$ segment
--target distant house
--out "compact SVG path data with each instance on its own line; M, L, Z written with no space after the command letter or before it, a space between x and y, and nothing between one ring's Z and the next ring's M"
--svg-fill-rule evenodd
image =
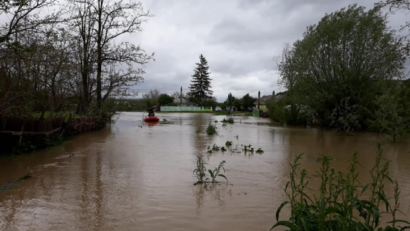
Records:
M260 104L260 110L264 111L266 112L267 110L266 105L272 97L272 95L265 95L260 98L259 106ZM255 108L258 108L258 100L256 100L254 104L255 104Z
M185 98L182 98L182 106L198 106L195 103L191 102ZM173 103L177 105L178 106L180 106L181 100L180 102L180 98L174 98L174 99Z
M285 92L281 92L274 95L275 96L269 95L265 95L260 98L260 110L265 111L266 113L267 109L266 107L267 103L272 99L272 96L275 103L276 103L280 100L284 98L287 94L288 93L286 90ZM256 109L258 105L258 100L256 100L254 104Z

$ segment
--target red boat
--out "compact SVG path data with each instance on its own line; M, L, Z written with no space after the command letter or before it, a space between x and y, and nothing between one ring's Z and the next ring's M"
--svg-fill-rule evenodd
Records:
M159 118L155 116L149 116L144 118L144 122L158 122L159 120Z

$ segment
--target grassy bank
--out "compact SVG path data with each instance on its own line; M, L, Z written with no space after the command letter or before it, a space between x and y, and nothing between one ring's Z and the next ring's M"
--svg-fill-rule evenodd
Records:
M166 113L202 113L206 114L221 115L228 115L226 111L177 111L171 112L167 111L163 112L159 111L158 112L154 112L159 114ZM244 112L239 111L232 113L229 115L242 116L252 116L254 115L250 112Z
M12 155L26 153L39 149L46 148L62 144L65 140L69 139L73 136L84 133L101 129L110 121L111 117L109 116L82 117L74 115L69 115L63 114L50 116L48 113L41 116L33 116L30 118L24 118L0 116L0 155Z

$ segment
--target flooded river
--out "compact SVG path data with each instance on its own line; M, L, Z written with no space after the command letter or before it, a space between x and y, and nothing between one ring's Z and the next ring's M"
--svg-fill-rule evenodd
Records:
M402 210L410 216L410 143L403 141L393 145L386 141L384 137L369 133L359 133L353 136L315 128L292 128L273 126L266 119L250 117L234 117L236 124L224 126L218 122L218 135L208 136L204 132L208 123L216 120L220 121L226 117L207 114L158 114L162 122L154 126L148 126L142 123L142 113L124 113L117 118L116 123L102 130L78 136L60 146L24 155L0 158L0 230L154 230L191 230L234 231L267 230L275 223L275 210L286 199L283 189L288 179L289 169L288 163L296 154L305 153L301 165L313 174L320 164L316 160L319 152L331 155L337 168L345 170L354 151L360 152L359 160L362 165L359 178L365 182L370 178L368 173L374 162L377 142L381 142L387 158L392 160L391 176L401 183L402 195ZM208 163L207 167L212 169L224 160L229 183L206 188L192 185L197 181L193 174L197 155L203 155ZM221 146L227 141L233 141L233 149L242 144L264 149L264 154L250 154L226 152L207 153L208 146L216 145ZM27 180L15 181L32 169L33 177Z

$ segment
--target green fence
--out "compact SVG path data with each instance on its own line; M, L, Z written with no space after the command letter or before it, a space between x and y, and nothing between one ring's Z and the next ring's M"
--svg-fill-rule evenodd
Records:
M161 106L160 109L160 111L166 112L170 112L187 111L193 111L212 112L212 108L197 107L191 106Z
M256 109L258 108L253 108L253 112L252 110L253 116L258 117L260 117L260 110Z

